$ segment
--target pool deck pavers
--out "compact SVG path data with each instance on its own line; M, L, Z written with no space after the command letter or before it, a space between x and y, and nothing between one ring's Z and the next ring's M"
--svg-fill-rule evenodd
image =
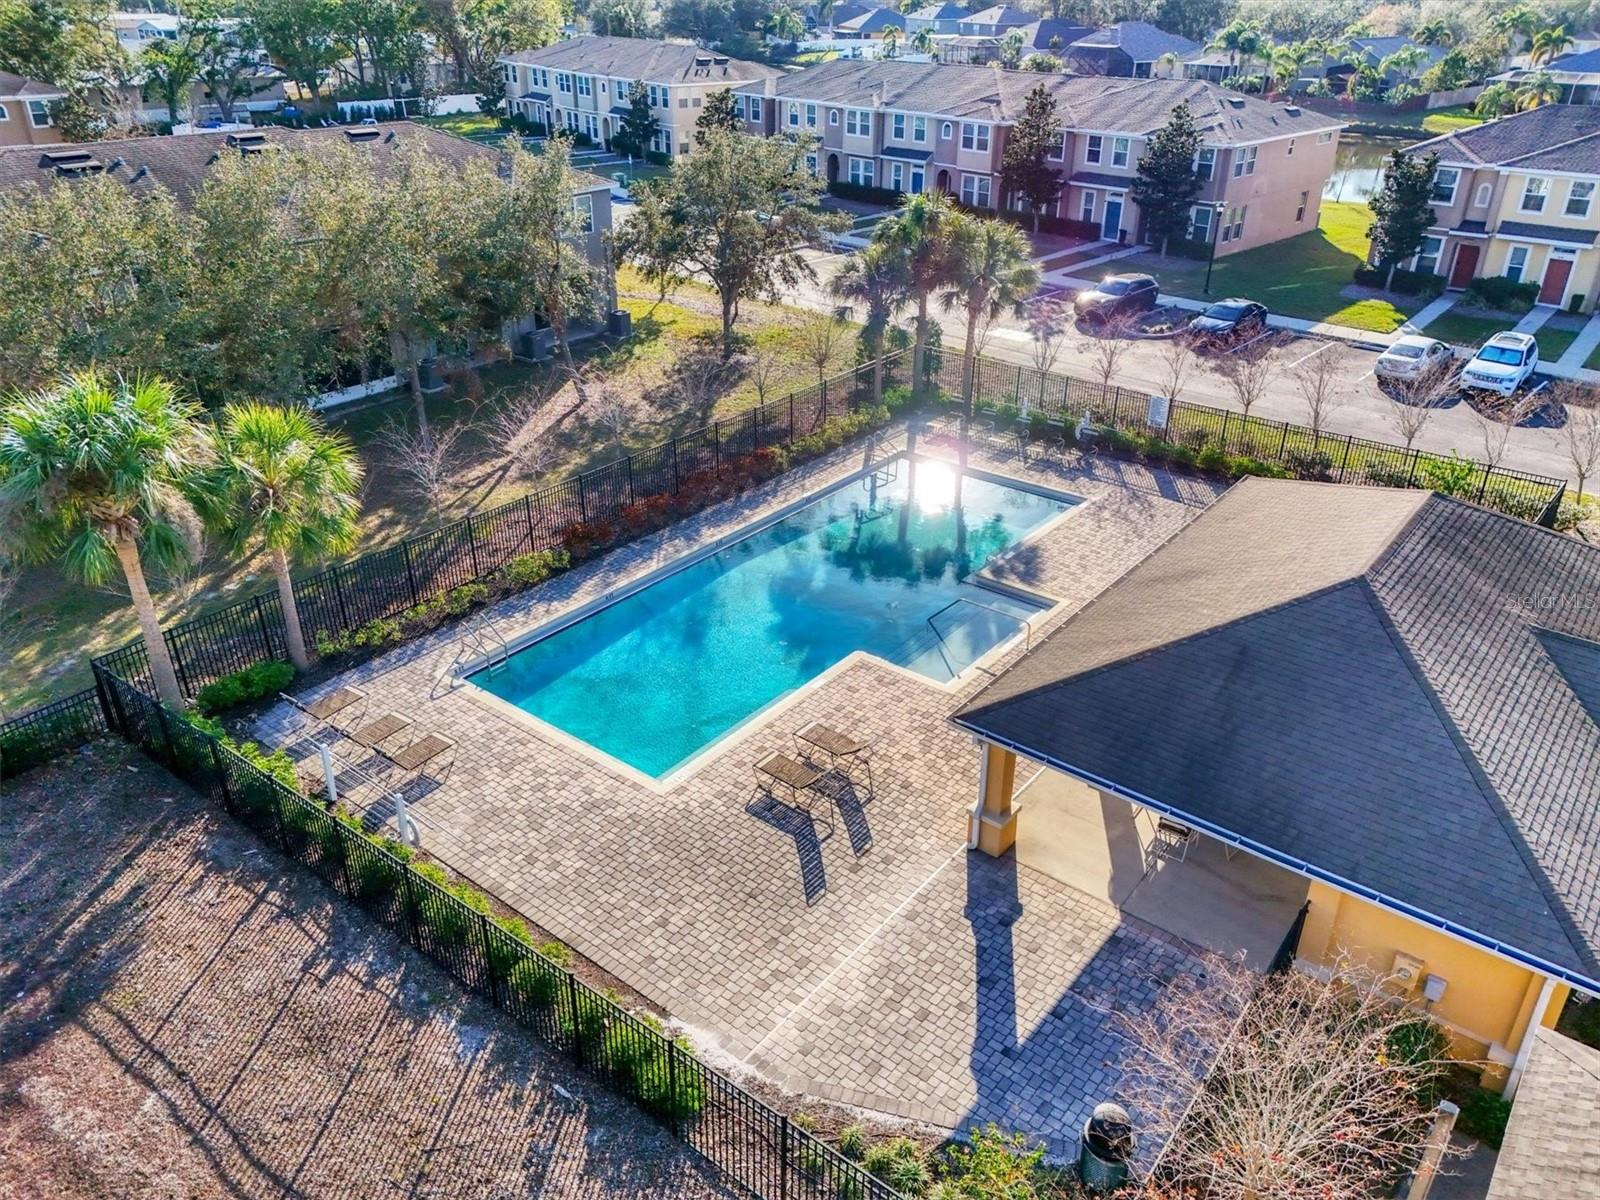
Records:
M667 1009L718 1061L737 1063L796 1090L953 1129L991 1118L1045 1139L1055 1154L1070 1155L1089 1107L1115 1095L1126 1045L1114 1014L1150 1004L1164 979L1206 967L1198 950L1038 871L966 851L966 811L976 795L978 752L947 716L1021 647L947 689L872 659L854 658L732 735L679 781L660 789L437 678L456 652L454 636L445 630L347 672L318 691L359 680L376 710L394 709L459 742L456 765L441 784L410 789L411 810L432 853ZM1000 448L973 450L971 465L1074 494L1086 501L991 570L995 577L1061 600L1034 633L1053 627L1192 518L1219 493L1214 484L1100 458L1026 464ZM904 430L794 470L769 484L495 606L491 618L513 638L905 448ZM843 797L831 833L785 805L752 798L751 764L814 718L876 739L875 798ZM284 705L263 718L264 737L287 742L296 723ZM953 456L953 446L924 436L916 446L931 457ZM627 720L627 695L595 696Z

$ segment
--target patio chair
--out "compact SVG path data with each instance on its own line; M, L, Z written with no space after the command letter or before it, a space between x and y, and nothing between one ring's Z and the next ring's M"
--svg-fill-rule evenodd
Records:
M409 719L392 712L390 712L360 727L348 735L353 742L367 749L382 752L379 748L382 743L391 739L410 728L413 722Z
M306 713L317 720L331 724L336 724L335 718L358 706L364 709L367 699L366 693L361 689L351 686L342 686L334 691L316 700L301 706Z
M392 751L379 751L385 759L403 772L410 774L420 773L434 759L454 750L456 744L453 740L434 733L426 733L408 742L403 748ZM455 763L452 755L450 767Z
M756 780L755 795L765 794L776 800L778 796L776 789L783 789L788 793L790 805L804 809L814 821L816 815L813 807L817 800L823 801L828 829L833 830L832 799L815 786L823 780L825 773L780 751L773 751L757 761L754 766Z
M1192 828L1168 817L1163 816L1156 819L1154 834L1145 851L1146 865L1145 876L1152 874L1162 862L1184 863L1190 847L1197 839L1197 834Z
M866 777L866 788L868 799L875 796L871 765L871 754L874 742L853 737L823 722L814 722L793 734L797 752L803 761L815 754L825 756L831 769L836 770L854 783L856 773L864 769Z

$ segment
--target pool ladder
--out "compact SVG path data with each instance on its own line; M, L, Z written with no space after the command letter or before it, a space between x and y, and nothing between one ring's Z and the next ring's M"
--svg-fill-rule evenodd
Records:
M1032 628L1030 615L1008 612L997 607L979 602L966 597L958 597L925 619L942 644L944 640L935 623L935 619L953 607L964 604L990 612L1009 620L1018 622L1025 627L1025 652L1031 649L1031 636Z
M896 481L898 477L898 468L900 459L896 458L881 466L874 468L863 481L863 489L873 493L877 488Z
M467 622L457 643L457 653L451 667L458 665L464 658L482 657L487 672L492 674L496 667L504 666L510 655L509 644L504 636L486 615L480 613Z

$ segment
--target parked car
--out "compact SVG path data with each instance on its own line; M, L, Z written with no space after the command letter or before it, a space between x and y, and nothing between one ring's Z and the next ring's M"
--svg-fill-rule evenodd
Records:
M1253 337L1265 331L1267 326L1268 309L1260 303L1241 298L1229 298L1215 303L1191 320L1187 328L1190 338L1201 341L1227 342Z
M1436 339L1418 335L1406 335L1397 339L1393 345L1379 355L1374 364L1374 373L1379 379L1411 381L1450 369L1454 363L1454 352L1450 346Z
M1526 383L1539 364L1538 344L1531 334L1507 331L1492 335L1466 365L1462 373L1462 386L1470 390L1490 392L1503 396L1511 396Z
M1093 288L1079 293L1075 301L1077 318L1087 326L1102 325L1114 317L1135 315L1155 308L1159 298L1159 285L1152 276L1144 274L1109 275Z

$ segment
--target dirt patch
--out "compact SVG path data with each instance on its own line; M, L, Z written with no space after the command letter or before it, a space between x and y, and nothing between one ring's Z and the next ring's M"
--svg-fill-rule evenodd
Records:
M9 785L0 810L0 836L9 849L0 894L0 1193L9 1197L418 1196L727 1196L700 1161L625 1101L610 1094L333 897L313 878L287 866L162 770L104 743Z

